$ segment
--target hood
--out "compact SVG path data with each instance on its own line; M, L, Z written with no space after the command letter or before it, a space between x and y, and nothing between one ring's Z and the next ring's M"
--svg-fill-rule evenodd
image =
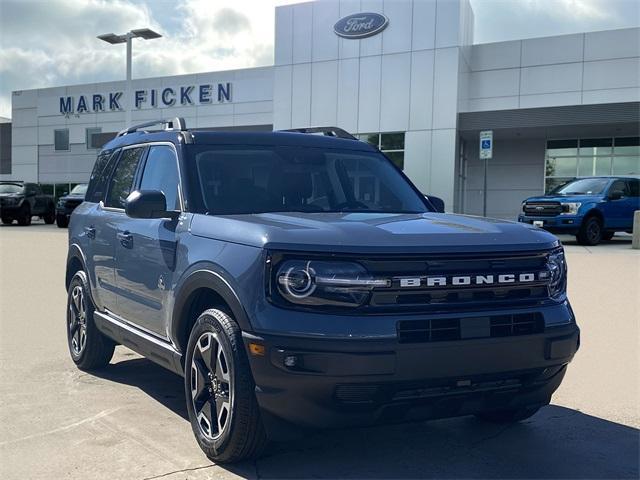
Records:
M588 195L548 195L531 197L524 200L527 202L571 202L588 203L601 201L603 197L602 195Z
M385 253L516 251L549 249L559 244L557 238L544 230L528 225L501 220L459 215L432 213L414 214L344 213L268 213L264 214L220 216L194 215L190 226L191 234L264 248L291 250L354 253L358 252Z
M59 197L58 201L59 200L84 200L85 196L85 194L70 194L63 196Z

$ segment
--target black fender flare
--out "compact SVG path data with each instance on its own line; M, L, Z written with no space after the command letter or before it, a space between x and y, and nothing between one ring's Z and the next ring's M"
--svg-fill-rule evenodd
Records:
M184 313L189 310L187 303L193 293L197 290L203 288L211 290L221 297L229 308L235 320L243 331L251 331L251 326L248 315L230 281L226 279L224 273L209 264L193 270L177 283L172 313L172 321L170 327L170 337L177 346L181 331L189 320Z
M65 289L68 289L72 276L68 273L70 273L70 267L73 261L76 260L80 262L82 269L86 271L86 260L84 254L79 246L75 243L71 243L69 247L66 264L65 277ZM88 280L90 280L90 276L87 271Z

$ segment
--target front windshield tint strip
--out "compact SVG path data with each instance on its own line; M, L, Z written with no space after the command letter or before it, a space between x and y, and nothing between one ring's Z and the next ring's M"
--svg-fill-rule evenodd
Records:
M548 193L577 177L620 175L640 175L640 137L601 137L594 138L548 140L545 155L545 193Z
M279 212L302 212L309 213L332 212L420 213L429 211L422 198L383 155L377 153L303 147L258 146L254 147L233 146L187 145L188 160L194 168L188 168L191 190L200 194L194 199L196 206L195 211L219 215L252 214Z

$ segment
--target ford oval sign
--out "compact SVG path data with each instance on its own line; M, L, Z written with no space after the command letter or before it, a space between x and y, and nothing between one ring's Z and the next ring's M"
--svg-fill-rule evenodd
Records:
M384 15L377 13L359 13L344 17L337 22L334 26L334 32L341 37L351 39L359 39L369 37L375 35L385 29L388 24L388 19Z

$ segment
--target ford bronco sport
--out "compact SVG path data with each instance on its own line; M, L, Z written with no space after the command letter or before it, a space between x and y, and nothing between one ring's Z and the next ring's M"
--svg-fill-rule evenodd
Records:
M213 462L231 462L257 455L268 438L281 438L303 428L328 428L468 415L473 414L492 422L515 422L529 417L552 399L579 344L579 331L566 294L566 265L562 247L552 234L526 224L439 213L392 162L376 149L335 128L309 130L325 135L292 132L238 133L186 130L183 119L174 119L161 131L145 131L152 123L129 128L105 146L98 156L84 202L71 214L66 275L68 344L72 360L84 371L107 366L118 343L183 376L188 415L198 444Z

